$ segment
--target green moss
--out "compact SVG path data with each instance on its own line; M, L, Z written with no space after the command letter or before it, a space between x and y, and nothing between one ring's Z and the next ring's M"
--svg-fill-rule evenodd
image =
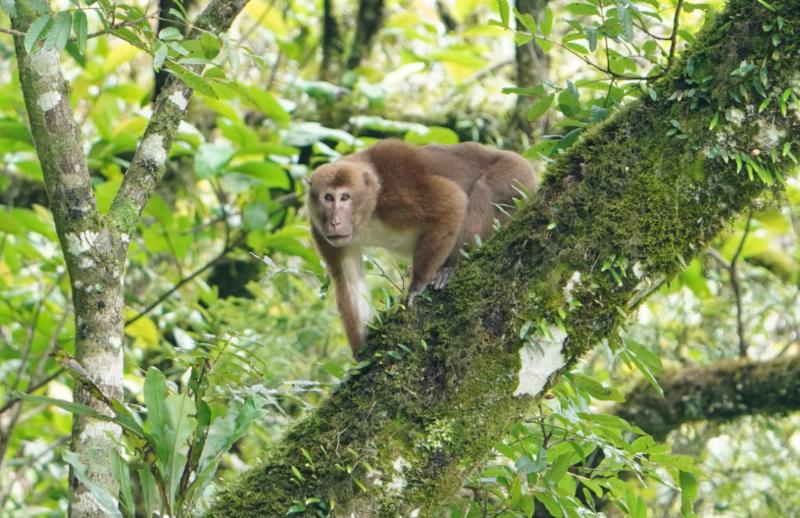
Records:
M139 222L139 213L134 203L129 199L125 197L117 197L114 201L107 216L112 224L113 228L117 229L119 232L131 235L135 232Z

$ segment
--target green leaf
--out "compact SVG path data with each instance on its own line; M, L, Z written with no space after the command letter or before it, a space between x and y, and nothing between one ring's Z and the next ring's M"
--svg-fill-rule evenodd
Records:
M4 12L10 17L12 18L16 16L15 0L0 0L0 9Z
M95 498L101 509L105 512L107 516L114 518L124 518L118 509L118 501L109 490L92 479L87 472L87 468L81 461L80 457L77 453L65 450L62 456L63 460L72 466L72 472L77 479L87 488Z
M74 11L73 20L73 25L74 31L77 37L77 43L79 51L82 55L85 51L88 35L88 24L87 17L84 11L80 10Z
M45 42L45 46L61 50L66 46L72 26L72 14L68 11L61 11L56 16L53 25L48 32Z
M572 374L572 379L576 387L598 400L607 400L620 402L624 400L623 394L618 390L612 387L605 387L600 382L593 378L579 373Z
M587 3L571 3L566 5L565 8L568 12L578 16L592 16L600 14L597 7L591 4Z
M502 25L507 28L509 25L509 15L510 11L508 1L506 0L497 0L499 14L500 14Z
M141 468L137 470L138 477L141 483L146 516L153 516L154 512L160 510L160 498L155 480L150 470L156 468L150 465L149 468Z
M125 516L132 518L135 514L135 506L132 491L132 487L130 478L129 467L116 449L111 450L112 462L112 469L115 477L120 487L120 493L122 506Z
M570 452L559 456L553 463L548 471L545 475L545 480L551 483L555 486L563 477L566 474L567 470L573 462L573 456Z
M681 515L685 518L691 518L695 516L693 504L697 496L697 478L691 473L681 470L679 473L679 483L681 490Z
M169 456L169 444L166 440L167 417L165 405L165 401L168 393L166 382L166 378L162 372L155 367L150 366L146 374L143 392L144 392L144 399L147 410L147 420L149 435L152 441L157 455L162 463L167 463Z
M206 79L191 71L172 62L166 62L166 68L175 75L189 87L198 92L209 97L216 99L219 98L211 85Z
M530 121L537 119L546 113L552 104L555 97L554 94L550 94L539 99L532 104L527 113L527 117Z
M154 46L153 63L153 67L155 71L160 71L163 65L168 54L168 47L164 43L160 41L156 41Z
M27 31L24 38L24 45L26 52L30 53L38 40L43 36L51 21L51 15L43 15L32 22Z
M552 9L548 6L545 10L540 26L542 34L548 38L552 30L554 17Z
M204 144L199 147L195 159L195 167L197 178L202 179L218 176L228 164L234 155L234 150L230 145L222 143L215 143L213 144Z
M291 119L289 113L282 107L271 93L259 88L246 86L238 84L232 84L233 89L241 95L245 101L251 104L265 115L277 123L282 124L288 123Z
M17 395L22 399L33 403L56 406L70 412L75 415L91 417L108 421L111 421L111 418L100 413L91 407L79 403L42 396L21 393Z
M433 143L440 144L455 144L459 142L458 134L450 128L435 126L429 126L422 132L410 131L405 134L404 140L416 144L421 145Z
M169 454L165 477L169 484L168 498L170 499L170 505L173 509L178 488L187 457L188 449L188 442L192 435L197 423L193 416L196 412L194 401L185 394L169 394L164 402L167 412L166 438L168 442Z
M183 36L179 29L175 27L166 27L159 32L158 37L160 40L169 41L173 41L182 40Z

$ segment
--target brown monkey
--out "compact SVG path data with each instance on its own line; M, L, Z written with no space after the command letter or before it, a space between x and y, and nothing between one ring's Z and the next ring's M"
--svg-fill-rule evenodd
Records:
M472 143L417 147L395 140L385 140L361 151L320 167L311 175L308 202L313 237L335 286L337 302L351 348L355 354L363 342L370 311L367 287L362 270L362 247L379 246L412 258L412 275L407 304L412 307L414 299L429 283L439 290L447 283L460 256L460 247L473 243L476 235L485 240L492 234L495 219L503 219L498 206L509 206L522 190L534 191L538 185L529 164L518 155Z

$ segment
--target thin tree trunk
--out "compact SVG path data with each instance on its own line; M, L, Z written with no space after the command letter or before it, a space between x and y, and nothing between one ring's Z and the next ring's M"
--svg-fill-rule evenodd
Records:
M513 423L526 413L547 388L586 351L605 338L614 341L618 327L658 279L670 278L714 236L731 216L751 206L766 184L720 155L720 151L787 174L796 166L780 153L784 145L795 146L799 130L796 105L783 116L778 108L781 91L797 86L800 2L785 0L770 1L777 14L758 2L735 0L698 39L688 55L666 79L653 86L658 97L631 104L599 127L587 131L583 139L552 163L542 188L517 212L506 227L461 265L447 289L416 305L413 311L391 310L369 334L364 362L312 415L295 425L264 463L220 493L209 517L282 516L293 503L316 497L308 506L334 505L338 516L428 516L459 489L463 476L476 467ZM758 71L744 77L732 73L744 61L769 64L769 105L759 113L760 98L752 86ZM776 48L763 28L779 14L783 19L784 41ZM710 132L710 120L727 109L740 109L743 117L723 124ZM693 98L670 98L671 92L698 87ZM741 87L749 94L743 104L729 97ZM768 160L777 149L776 165Z
M519 87L533 87L548 79L550 62L549 57L535 41L531 41L516 47L515 51L516 73L515 81ZM543 133L546 126L547 119L545 116L541 121L534 123L528 120L527 113L533 103L534 98L529 96L518 96L515 106L509 115L507 133L507 138L512 142L520 142L520 147L526 147ZM517 0L516 7L522 13L529 14L538 22L541 18L547 5L547 0Z
M136 231L139 215L163 172L167 153L193 91L173 77L168 79L155 105L151 119L108 215L103 216L97 210L81 140L69 102L69 87L60 70L60 52L41 47L29 54L24 47L23 37L17 35L14 39L21 84L32 135L42 169L49 202L70 277L75 318L75 359L80 369L110 398L122 399L124 320L124 262L131 236ZM86 417L74 416L71 447L79 456L90 478L116 494L119 488L112 471L111 456L121 432L118 426ZM195 23L194 37L202 30L218 33L226 31L247 0L213 0ZM107 515L89 490L76 479L73 469L70 479L70 517L102 517ZM36 4L18 1L12 23L13 28L24 33L34 19L45 13L36 11ZM89 388L76 381L72 400L108 413L109 409L91 394Z
M357 68L360 64L362 60L368 56L371 50L373 41L383 22L384 6L384 0L360 0L356 22L355 34L351 45L347 59L346 68L350 70Z

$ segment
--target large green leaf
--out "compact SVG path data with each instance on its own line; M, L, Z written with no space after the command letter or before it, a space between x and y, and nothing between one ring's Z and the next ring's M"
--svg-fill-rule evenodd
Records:
M117 498L113 496L109 490L92 479L87 472L87 468L81 461L80 457L77 453L69 451L63 451L63 459L73 468L72 473L91 493L95 498L98 504L109 517L114 518L123 518L123 514L119 511Z

